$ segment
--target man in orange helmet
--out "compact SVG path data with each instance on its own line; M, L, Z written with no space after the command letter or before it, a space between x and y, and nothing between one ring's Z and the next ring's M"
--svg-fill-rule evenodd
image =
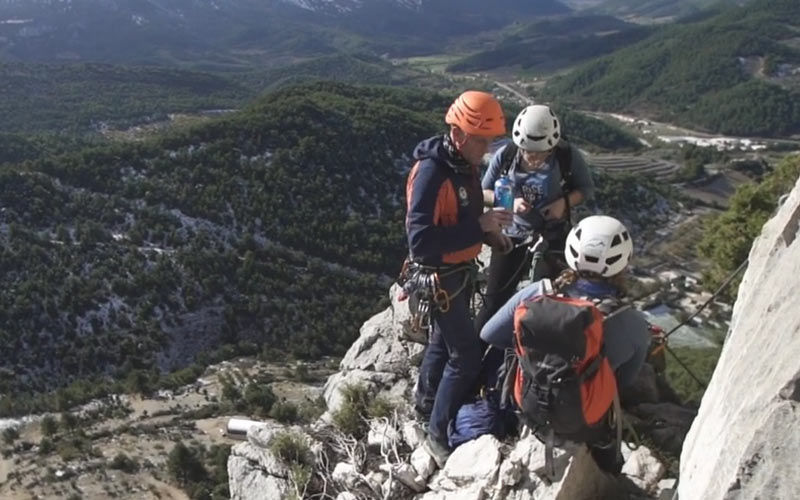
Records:
M491 210L483 213L479 165L496 137L505 134L505 119L500 105L494 97L484 92L468 91L461 94L449 108L445 120L451 127L448 133L430 138L420 143L413 152L416 162L409 175L406 189L407 201L406 227L411 265L420 266L434 274L439 291L438 307L431 314L431 334L420 369L416 397L416 410L424 417L430 418L425 448L441 468L451 452L447 440L447 426L473 387L480 370L482 344L470 318L469 304L473 263L484 241L500 251L510 249L511 241L501 233L501 228L512 223L513 215L505 210Z

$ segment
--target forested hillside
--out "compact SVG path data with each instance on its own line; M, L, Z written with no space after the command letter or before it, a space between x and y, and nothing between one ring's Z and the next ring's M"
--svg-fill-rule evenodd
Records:
M303 80L325 79L365 84L407 84L436 85L436 78L431 75L421 75L392 65L375 57L337 54L277 67L230 72L204 72L152 66L133 66L79 63L67 64L0 63L0 131L30 132L55 131L60 133L81 134L97 129L103 121L118 126L163 119L170 113L233 108L240 107L266 90Z
M713 6L719 8L726 5L743 4L748 0L601 0L597 6L592 10L611 14L624 18L648 20L649 19L663 22L691 15L703 14L703 10Z
M644 41L587 64L564 76L553 80L546 89L547 96L583 106L618 112L623 111L639 112L669 121L722 133L775 136L800 132L800 81L792 74L800 65L800 54L796 42L800 21L800 3L794 0L758 0L741 7L731 7L708 19L692 20L663 27Z
M220 346L248 340L310 358L343 350L386 292L380 274L397 272L404 253L402 234L402 180L409 163L401 159L419 139L440 128L437 122L448 98L423 92L317 84L269 94L243 112L188 131L142 144L102 146L3 168L0 221L0 281L0 315L3 373L0 391L4 394L46 389L78 378L106 375L124 379L136 371L147 372L183 367L199 355L209 355ZM12 399L1 399L2 413L11 411Z
M630 24L610 16L602 16L572 15L508 27L488 49L483 42L480 50L451 64L447 70L457 72L482 71L511 66L518 67L524 71L545 72L569 67L584 61L604 55L643 39L652 32L652 28Z
M101 144L66 153L53 144L50 154L31 152L31 143L19 142L12 157L26 161L0 166L0 338L0 393L0 415L64 407L123 382L129 391L184 379L197 371L163 378L172 370L263 349L311 358L340 353L351 343L360 324L377 309L405 254L403 187L411 163L409 155L417 141L444 129L442 117L453 96L415 90L319 82L282 89L263 96L245 109L192 128L184 128L144 142ZM631 139L598 120L566 120L572 138L578 143L612 147ZM607 183L606 199L636 207L628 213L653 205L653 192L629 181ZM61 386L55 398L38 393Z
M760 184L746 184L739 187L731 199L729 208L724 212L710 221L707 225L703 238L698 247L701 255L709 260L711 264L706 272L708 287L712 289L720 285L728 275L740 265L748 256L753 241L760 233L763 225L773 214L781 196L791 190L800 175L800 155L787 156ZM726 292L730 300L735 298L736 286L730 286Z

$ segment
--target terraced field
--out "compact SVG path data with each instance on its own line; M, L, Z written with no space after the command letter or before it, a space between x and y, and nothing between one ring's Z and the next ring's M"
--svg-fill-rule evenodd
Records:
M669 181L680 168L680 165L670 162L664 160L640 156L629 156L608 154L610 155L590 155L588 158L589 163L595 167L600 168L610 174L623 174L646 175L659 180Z

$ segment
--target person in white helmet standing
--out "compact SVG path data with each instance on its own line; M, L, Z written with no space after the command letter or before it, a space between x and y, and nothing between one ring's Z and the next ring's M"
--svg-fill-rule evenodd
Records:
M601 311L607 314L617 312L604 323L604 353L615 372L618 385L624 387L634 382L646 359L651 338L648 323L643 314L634 308L625 308L625 272L633 253L633 243L628 231L622 223L613 217L596 214L583 219L572 228L567 238L564 256L569 267L553 283L548 279L537 281L520 290L505 303L489 320L480 332L481 339L491 345L500 349L513 348L514 312L523 301L547 293L557 293L572 297L585 298L596 303Z
M507 176L513 183L514 202L513 207L514 217L512 225L504 229L504 233L511 238L514 246L510 252L493 251L488 270L488 279L483 305L476 316L475 325L478 332L492 315L513 295L522 276L527 274L531 261L527 245L521 244L532 235L541 235L547 240L551 255L559 253L564 247L564 241L571 225L570 209L594 196L594 185L584 158L578 149L564 140L559 119L547 105L529 105L520 112L514 122L511 142L496 151L482 180L485 206L494 206L494 184L502 176ZM546 277L554 278L564 266L556 260L548 258L540 262L534 273L534 280Z

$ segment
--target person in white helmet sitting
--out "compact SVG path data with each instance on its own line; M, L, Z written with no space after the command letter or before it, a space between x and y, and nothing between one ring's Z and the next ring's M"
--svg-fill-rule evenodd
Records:
M622 388L634 382L646 359L651 338L648 323L643 314L634 308L625 307L625 272L633 252L633 243L629 233L623 224L613 217L598 215L585 218L572 228L566 240L565 258L569 267L552 284L548 278L535 282L520 290L493 315L480 332L481 339L491 345L500 349L513 348L514 330L514 312L523 301L547 293L557 293L572 297L579 297L594 301L599 309L606 314L614 313L604 324L604 353L616 375L618 387Z
M624 303L625 288L624 276L633 252L633 242L625 226L615 218L599 215L585 218L572 228L567 238L564 256L569 267L552 284L548 278L532 283L515 294L486 324L480 332L481 339L496 348L490 351L504 352L515 347L515 312L520 304L542 294L558 294L592 301L606 317L603 326L603 343L602 352L615 374L617 391L622 391L635 382L647 358L651 337L648 324L643 314ZM613 473L619 473L622 466L619 450L619 443L608 426L609 435L586 443L593 458L601 469ZM483 369L487 373L500 374L503 361L494 356L486 356Z
M513 183L513 209L514 217L512 225L504 229L504 233L511 238L514 248L507 252L493 251L488 269L488 279L483 306L476 316L475 325L478 332L492 315L513 295L522 276L527 274L531 261L527 245L522 244L532 236L542 235L548 242L551 253L537 265L533 276L534 280L546 277L555 278L564 265L549 256L559 254L564 247L564 240L571 225L570 208L592 198L594 187L586 162L578 149L563 139L560 120L547 105L530 105L520 112L513 123L512 141L496 151L482 180L485 206L494 206L494 183L502 176L507 176Z

